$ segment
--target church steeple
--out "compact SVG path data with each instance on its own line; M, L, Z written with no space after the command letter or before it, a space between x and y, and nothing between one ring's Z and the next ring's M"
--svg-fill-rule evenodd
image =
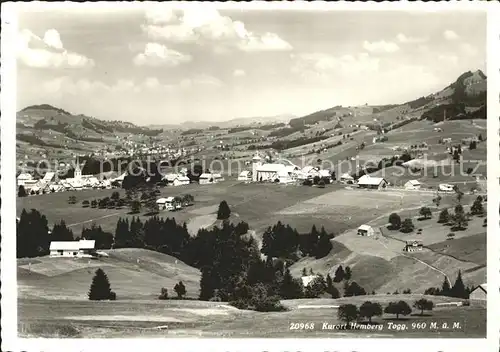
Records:
M82 173L79 162L79 158L77 156L76 163L74 174L74 178L78 178L77 179L81 178Z

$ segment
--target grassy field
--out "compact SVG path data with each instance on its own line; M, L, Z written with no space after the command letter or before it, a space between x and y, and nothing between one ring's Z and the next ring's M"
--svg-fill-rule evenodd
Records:
M484 338L486 331L486 309L477 307L438 307L427 316L410 315L398 321L392 316L385 315L372 320L379 325L376 330L322 330L323 324L341 324L337 317L337 306L346 302L360 304L366 300L377 301L383 304L395 300L406 300L409 304L423 296L409 295L388 296L384 295L335 300L329 299L282 301L290 310L286 312L264 313L241 311L217 302L179 301L120 301L110 302L27 300L23 299L19 300L19 328L21 336L28 337L171 337L339 337L355 338L368 337L461 338ZM314 330L290 330L293 322L314 323ZM431 322L450 324L450 329L430 329ZM406 324L407 330L389 329L389 324ZM446 298L428 297L436 303L451 301ZM416 329L416 323L427 323L426 329ZM460 328L451 328L454 322L460 322ZM308 308L300 307L305 305L314 307ZM332 306L319 308L313 306Z

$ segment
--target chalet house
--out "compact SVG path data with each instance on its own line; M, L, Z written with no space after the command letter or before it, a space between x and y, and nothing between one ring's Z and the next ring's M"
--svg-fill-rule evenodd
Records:
M252 180L252 176L251 171L245 170L241 172L238 177L238 181L247 182L253 181Z
M384 178L378 177L372 177L368 175L364 175L359 178L357 183L360 188L373 189L385 189L387 186L387 182Z
M95 240L81 240L79 241L52 241L49 248L50 252L50 257L95 257Z
M409 181L405 183L404 188L408 190L419 190L421 187L421 183L417 180L409 180Z
M189 185L190 183L190 179L186 176L179 175L173 180L172 184L175 186Z
M25 186L26 181L31 181L33 180L33 176L31 174L27 173L22 173L18 176L17 177L17 185L20 186Z
M485 283L480 285L479 285L470 293L469 298L470 303L474 305L482 306L486 307L487 297L487 284Z
M350 175L347 173L345 173L340 176L340 182L346 184L353 184L354 182L354 178Z
M423 245L421 240L407 240L404 249L403 247L403 251L409 252L420 251L423 249Z
M158 206L159 210L174 210L175 208L173 203L174 199L173 197L169 197L167 198L159 198L156 202L156 203Z
M373 236L375 232L374 233L374 229L370 226L365 224L358 227L357 234L360 236Z
M212 174L207 173L203 173L199 178L199 184L210 184L214 183L214 178Z

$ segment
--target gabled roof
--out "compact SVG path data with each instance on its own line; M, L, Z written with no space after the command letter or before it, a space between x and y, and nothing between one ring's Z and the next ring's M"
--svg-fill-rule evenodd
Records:
M79 243L80 249L94 249L95 247L95 240L80 240Z
M412 185L420 185L421 183L417 180L410 180L406 183L408 183Z
M347 173L345 173L341 175L341 178L344 179L348 179L353 180L353 177Z
M247 170L242 171L239 175L239 176L243 177L247 177L251 175L251 172Z
M364 224L360 226L359 225L358 230L368 231L372 230L372 227L368 225Z
M78 241L52 241L50 244L50 250L79 250L80 248L80 242Z
M367 185L380 185L384 180L385 182L384 178L378 177L372 177L368 175L364 175L360 177L358 181L358 184Z
M181 181L190 181L190 179L186 176L180 175L176 177L176 180ZM175 182L175 179L174 180Z
M260 172L277 172L284 169L285 167L285 165L281 164L267 163L269 164L264 164L257 167L257 171Z
M50 250L72 250L77 251L81 249L94 249L95 247L95 240L82 240L78 241L52 241L50 244Z
M486 294L487 292L487 284L485 283L480 285L479 285L471 292L473 292L479 289L485 292Z
M199 178L202 179L208 179L213 178L213 175L208 173L205 173L201 174Z
M31 174L27 173L21 173L17 178L18 180L22 180L22 179L26 180L30 180L34 178L33 177Z

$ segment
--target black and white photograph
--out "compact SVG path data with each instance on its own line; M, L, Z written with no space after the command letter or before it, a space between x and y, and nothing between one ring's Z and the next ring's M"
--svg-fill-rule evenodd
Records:
M313 7L251 8L251 4L119 3L58 5L17 7L14 46L14 78L15 136L11 145L4 139L1 147L15 150L15 161L2 161L2 195L12 192L12 202L3 201L2 214L15 213L16 221L3 219L11 225L13 282L17 297L11 308L16 310L18 339L243 338L433 339L487 339L487 289L498 291L498 282L487 278L487 262L499 259L487 257L488 173L498 169L498 159L487 166L487 146L491 137L487 132L488 77L499 72L487 67L488 14L485 7L428 11L416 8L371 11L368 6L357 10Z

